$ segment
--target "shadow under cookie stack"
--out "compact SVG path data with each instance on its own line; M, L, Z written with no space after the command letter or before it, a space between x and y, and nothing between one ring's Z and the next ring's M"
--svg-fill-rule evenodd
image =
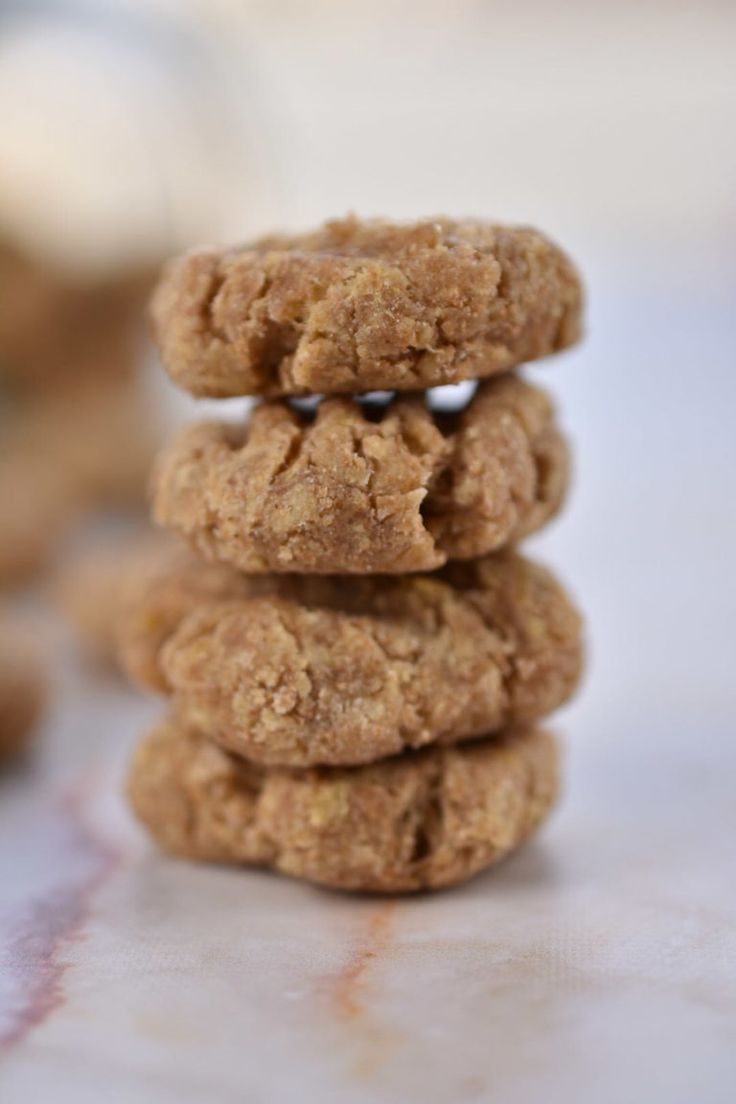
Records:
M154 328L163 360L173 379L197 396L260 396L244 425L209 421L185 429L160 457L153 476L153 519L188 541L163 550L130 597L120 628L123 662L136 681L170 696L171 714L137 748L128 787L133 809L165 850L188 858L268 866L311 881L345 889L396 892L444 886L467 879L522 844L545 817L558 790L555 738L537 723L571 696L579 679L582 654L580 617L551 573L514 550L518 540L542 527L559 510L568 482L567 449L547 395L509 370L567 347L579 336L582 294L578 276L563 252L535 230L442 219L408 226L349 218L300 237L273 237L228 252L198 251L171 264L152 300ZM467 380L481 381L462 410L438 409L429 388Z

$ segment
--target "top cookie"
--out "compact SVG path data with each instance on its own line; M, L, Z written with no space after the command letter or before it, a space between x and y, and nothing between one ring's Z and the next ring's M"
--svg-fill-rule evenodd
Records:
M422 389L490 375L568 347L579 338L583 290L574 266L560 249L535 229L447 219L401 224L349 217L304 235L267 237L247 246L225 251L201 250L175 260L165 272L151 301L154 330L163 361L174 380L193 394L213 397Z

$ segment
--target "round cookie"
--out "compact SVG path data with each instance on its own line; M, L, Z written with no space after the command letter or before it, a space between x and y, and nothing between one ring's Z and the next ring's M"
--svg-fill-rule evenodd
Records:
M558 754L554 739L542 729L518 729L496 739L450 748L437 747L353 769L325 768L306 771L264 770L230 754L171 719L164 722L141 743L135 754L127 790L133 809L163 849L184 858L272 867L286 874L335 888L392 893L437 888L465 880L501 859L523 843L548 813L557 793Z
M170 264L152 298L152 319L161 356L173 379L193 394L220 397L250 394L277 395L421 389L490 375L565 348L579 339L583 293L576 269L560 249L535 229L442 218L407 225L348 217L302 235L268 237L234 250L194 252Z
M452 559L469 559L491 552L540 528L560 508L569 479L568 448L555 423L548 395L512 375L483 383L462 412L434 413L423 395L401 396L381 407L342 397L324 399L313 414L297 411L283 401L258 405L244 427L212 422L191 425L161 453L152 479L154 521L180 532L208 559L226 561L246 572L282 571L308 573L401 573L430 570Z
M168 571L169 606L154 575L140 591L121 630L122 650L131 676L154 688L167 687L181 720L252 761L271 766L356 765L435 742L452 743L541 718L570 697L580 677L582 651L580 618L570 600L548 571L513 553L504 553L424 576L355 578L348 587L340 577L243 576L224 568L218 577L213 566L194 594L189 581L198 579L197 565Z
M34 647L32 639L14 622L4 617L0 623L0 761L6 761L16 758L25 750L42 711L46 695L46 681L38 650Z

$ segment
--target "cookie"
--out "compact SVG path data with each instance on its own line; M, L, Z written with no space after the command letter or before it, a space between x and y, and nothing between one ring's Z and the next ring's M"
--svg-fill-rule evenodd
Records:
M130 613L122 638L130 675L153 688L167 687L179 717L235 752L268 766L357 765L434 742L451 743L541 718L569 698L578 683L582 652L580 619L569 598L548 571L515 554L503 553L426 576L357 578L347 585L344 578L320 576L242 576L223 567L218 577L214 564L202 578L196 564L158 572L168 578L163 590L154 574L139 592L137 610Z
M518 729L498 738L450 748L435 747L354 769L326 768L305 771L265 770L229 754L170 718L145 739L134 755L128 790L133 810L165 851L190 859L271 867L290 875L335 888L391 893L437 888L465 880L501 859L523 843L546 816L557 793L558 754L554 739L542 729Z
M184 543L170 534L147 530L120 538L96 542L67 557L57 570L51 586L51 599L73 630L83 651L89 659L103 666L121 669L139 686L161 692L167 690L160 664L160 649L187 614L199 604L248 593L247 579L225 566L207 564L194 555Z
M23 389L48 393L81 378L95 380L126 377L134 372L140 357L145 302L153 283L153 274L150 269L127 273L103 280L82 281L30 259L9 244L0 242L0 379Z
M76 510L75 500L63 471L37 459L30 459L24 454L7 453L0 443L0 514L2 518L2 529L0 533L0 588L20 585L41 572L50 559L56 544Z
M151 465L156 449L156 431L144 390L137 379L102 379L95 382L80 381L21 406L9 431L8 450L12 450L20 463L43 464L63 475L74 500L84 506L143 505Z
M152 297L153 329L164 363L174 380L193 394L218 397L254 394L273 396L300 394L422 389L490 375L568 347L580 338L582 287L573 265L560 249L535 229L442 218L408 225L348 218L303 235L267 237L244 247L223 251L201 250L170 264Z
M546 393L513 376L483 382L463 412L434 413L422 395L398 397L382 407L339 396L321 401L314 414L295 410L283 400L257 405L244 427L209 421L186 428L160 456L152 480L154 521L182 533L207 559L227 561L245 572L281 571L311 573L398 573L431 570L451 559L473 558L495 550L540 528L560 508L568 482L568 453Z
M135 380L103 381L96 384L76 384L34 400L18 402L0 420L0 511L3 523L0 535L0 586L26 582L46 568L63 537L80 518L94 509L112 507L135 508L143 505L148 474L156 443L154 428L149 419L144 397Z
M86 537L79 545L68 550L55 571L49 587L49 597L73 631L84 657L99 667L115 669L119 667L118 654L118 630L131 586L136 590L164 557L170 566L177 542L167 535L142 528L131 529L115 526L98 537Z
M42 711L46 695L46 682L40 654L28 632L4 616L0 622L0 761L7 761L18 757L27 747Z
M226 565L202 561L186 545L167 535L161 535L161 540L124 569L116 600L114 635L117 660L133 682L145 689L166 693L169 687L161 665L161 649L181 623L193 610L212 603L250 595L254 592L255 582Z

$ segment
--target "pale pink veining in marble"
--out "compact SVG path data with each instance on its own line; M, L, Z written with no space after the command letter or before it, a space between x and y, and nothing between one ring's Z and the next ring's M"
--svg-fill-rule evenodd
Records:
M29 835L23 837L23 848L36 851L37 857L43 856L44 877L32 882L18 901L0 914L0 946L2 950L2 1003L0 1009L0 1049L7 1050L19 1044L29 1032L65 1003L63 982L67 964L64 951L71 941L82 938L95 892L114 872L121 860L120 850L93 829L85 813L86 802L98 781L96 775L82 774L77 781L38 813ZM21 822L20 832L26 830L26 823Z

